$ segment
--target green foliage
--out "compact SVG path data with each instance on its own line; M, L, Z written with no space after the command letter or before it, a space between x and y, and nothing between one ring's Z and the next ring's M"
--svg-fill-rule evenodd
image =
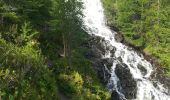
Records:
M12 6L6 4L5 2L1 1L0 2L0 13L1 19L1 23L8 23L13 22L14 23L18 21L19 19L19 18L16 13L15 10L15 8L12 8Z
M73 98L73 100L109 100L110 96L111 95L107 92L103 92L103 91L98 94L92 93L89 89L85 89L83 90L81 95L78 95Z
M66 95L71 96L72 99L75 100L83 100L92 99L107 100L110 98L110 94L103 88L102 84L99 83L99 78L98 80L97 75L94 70L91 66L89 61L86 59L85 59L83 55L86 51L77 48L72 55L73 55L72 60L72 67L70 68L65 60L58 61L54 68L53 69L54 72L57 77L60 77L58 81L57 81L59 85L59 90L63 91ZM75 73L79 73L79 78L76 79L83 80L83 84L81 89L77 89L77 85L76 85L74 80L72 77ZM78 92L76 94L76 91L80 91ZM68 74L63 74L63 73L67 73ZM81 87L81 86L82 85L78 86ZM76 50L78 49L78 51ZM73 84L75 85L72 85Z
M77 0L66 0L68 1L62 0L54 0L54 6L51 12L53 17L53 18L50 22L50 31L57 35L58 33L58 36L62 37L61 42L63 46L63 53L64 57L67 57L69 63L70 63L72 52L71 54L72 49L72 45L75 45L71 43L73 42L71 41L75 38L73 37L79 36L80 33L82 33L82 28L79 26L82 26L82 19L81 21L82 15L82 2Z
M61 92L62 91L66 94L71 94L69 95L73 94L77 94L80 93L81 90L83 86L83 80L80 74L76 72L74 72L69 75L67 75L63 74L59 75L59 80L57 81L61 82L59 84Z
M74 100L86 100L90 99L95 100L108 100L110 97L109 93L105 90L103 86L99 81L95 72L91 65L90 61L85 58L84 55L88 50L84 50L81 46L82 42L88 37L82 29L82 2L78 0L11 0L0 0L0 99L6 100L10 99L11 100L54 100L59 99L57 94L63 93L67 96ZM67 57L62 57L63 50L67 53ZM63 47L66 47L65 51Z
M168 59L170 54L169 49L170 51L170 43L169 39L170 31L169 33L170 23L170 19L169 15L170 7L169 8L170 3L169 0L103 0L103 2L105 9L106 14L108 21L108 25L113 26L115 26L120 29L120 31L124 34L125 40L129 42L134 45L141 46L145 47L144 51L158 58L159 59L161 64L167 69L167 74L170 70L170 60Z
M20 31L20 35L16 38L16 42L19 46L20 45L24 46L22 45L27 44L31 42L33 46L34 45L37 43L35 43L36 41L32 39L36 36L35 35L39 34L38 33L37 31L33 31L28 22L27 24L26 21L21 27Z
M88 99L95 100L109 100L110 96L111 95L107 92L103 90L98 86L94 87L89 88L91 89L85 88L83 88L83 79L79 73L75 72L71 73L70 75L62 74L59 76L59 80L57 80L61 83L59 83L59 87L61 90L62 91L69 96L72 96L72 99L75 100L90 100Z
M56 92L57 89L55 85L55 81L53 77L52 79L50 72L44 64L44 57L40 55L40 53L29 46L23 47L17 47L9 43L7 43L3 40L1 38L0 44L1 46L0 51L1 49L0 56L0 61L1 65L0 74L1 84L0 82L1 88L0 90L2 94L1 96L2 98L7 99L11 97L11 96L16 99L35 99L56 98L57 90Z

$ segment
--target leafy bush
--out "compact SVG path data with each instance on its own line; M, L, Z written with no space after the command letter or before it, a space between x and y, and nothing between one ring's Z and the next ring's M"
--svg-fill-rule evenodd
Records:
M15 99L38 99L52 99L57 98L57 90L55 82L55 80L47 67L44 63L44 57L39 53L40 52L35 50L29 45L28 45L24 47L19 47L12 45L14 44L8 43L2 39L0 39L0 61L1 65L0 74L0 81L1 81L0 85L1 97L4 99L14 98Z
M78 94L80 91L81 93L81 91L83 84L83 80L81 76L78 72L74 72L69 75L63 74L62 73L59 77L59 81L58 79L59 82L60 90L66 94L71 94L69 95L74 94Z
M110 98L110 94L106 91L101 88L101 86L94 86L94 83L93 86L95 87L89 87L87 88L83 86L83 80L81 76L78 72L74 72L68 75L66 74L63 74L59 75L59 81L58 79L59 85L59 87L60 91L61 91L67 95L72 97L72 100L109 100Z
M82 21L78 15L82 15L81 10L82 4L77 0L71 0L68 2L61 0L37 0L35 3L35 0L19 0L15 1L5 0L0 0L0 20L0 86L0 97L5 100L14 99L18 100L22 99L27 100L56 100L58 96L57 87L64 93L69 96L72 95L72 99L82 100L86 100L90 99L95 100L106 100L108 92L104 91L104 86L100 84L99 80L95 71L91 66L90 61L84 57L85 52L86 50L84 48L80 47L82 43L87 38L87 34L84 33L82 29ZM67 53L69 52L70 57L70 61L66 58L62 57L63 47L64 45L68 48ZM101 87L93 91L92 86L95 86Z

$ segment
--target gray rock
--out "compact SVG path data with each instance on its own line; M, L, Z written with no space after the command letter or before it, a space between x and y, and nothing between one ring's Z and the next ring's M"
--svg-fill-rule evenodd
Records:
M116 91L113 91L111 95L111 100L122 100L119 95Z
M137 66L140 70L143 75L146 75L147 74L147 70L144 68L145 67L139 64Z
M110 47L110 46L103 38L92 36L88 41L88 43L86 43L85 47L87 47L91 50L84 56L92 61L92 65L97 72L98 76L100 79L102 83L107 84L111 76L110 71L110 69L113 63L113 59L102 59L102 56L105 55L106 51L111 48ZM88 46L89 45L91 46Z
M115 40L118 42L123 42L124 38L123 40L123 35L119 33L118 33L116 34L115 35Z
M113 57L115 56L116 49L114 46L111 51L110 49L111 57Z
M116 67L115 72L118 77L120 81L120 84L122 88L122 92L125 96L127 99L135 99L136 98L137 88L137 84L135 80L133 79L132 74L131 74L129 69L128 69L127 65L126 65L122 63L123 64L117 64Z
M107 58L103 59L103 62L109 70L110 70L113 65L114 59L112 58Z

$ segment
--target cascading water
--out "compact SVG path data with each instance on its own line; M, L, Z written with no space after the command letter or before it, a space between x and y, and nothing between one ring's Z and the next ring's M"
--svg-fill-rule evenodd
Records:
M111 31L105 24L104 10L103 9L102 4L100 0L82 0L84 4L84 8L83 12L85 16L84 18L83 18L86 31L91 35L99 36L99 37L103 38L116 48L115 57L113 58L117 59L121 57L123 63L127 65L130 72L137 83L137 91L136 95L135 100L170 100L170 97L167 90L158 82L156 83L157 87L154 86L152 81L149 80L151 74L153 70L152 65L147 61L144 58L141 54L137 54L136 52L131 49L131 50L126 46L121 43L117 42L114 37L115 37L116 32ZM121 86L118 85L119 79L115 72L116 65L121 63L118 61L120 60L115 60L113 63L113 65L111 71L111 77L107 86L112 85L113 88L109 88L109 90L110 92L115 91L117 92L122 100L126 100L126 98L122 92L121 91ZM145 68L146 72L144 75L138 67L138 65L142 65ZM104 56L103 54L103 58L110 58L112 57L110 51L108 51Z

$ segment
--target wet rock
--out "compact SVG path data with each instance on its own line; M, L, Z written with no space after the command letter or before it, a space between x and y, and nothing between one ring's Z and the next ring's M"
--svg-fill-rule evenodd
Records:
M111 51L110 49L111 57L113 57L115 56L116 49L114 46Z
M111 100L122 100L119 96L119 94L115 91L113 91L111 95Z
M85 54L85 57L89 59L97 58L101 58L102 56L101 51L95 48L92 49L88 52Z
M106 51L110 51L115 49L114 48L108 41L105 46L106 46Z
M92 63L94 64L92 64L95 69L97 72L98 76L100 79L102 83L107 84L111 76L110 70L106 67L108 66L105 66L105 64L103 60L101 58L99 61L99 59L96 61Z
M103 63L106 65L109 70L110 70L113 65L114 59L112 58L105 58L104 60L103 58Z
M115 35L115 40L118 42L123 42L124 38L123 40L123 35L119 33L118 33L116 34Z
M130 67L135 68L131 63L130 66Z
M98 43L96 46L98 50L100 50L102 55L104 55L106 53L106 49L104 48L106 48L104 44L100 43L102 44Z
M147 74L147 70L144 68L145 67L139 64L137 66L140 70L143 75L146 75Z
M127 65L123 64L117 64L116 67L115 72L118 77L119 78L122 89L122 93L124 94L127 99L135 99L136 98L137 88L137 84L135 80L133 78L132 74L130 72L130 70L129 70Z
M104 52L103 48L101 47L103 46L98 46L102 44L100 44L100 40L103 39L98 37L94 38L96 37L91 37L88 41L88 42L83 44L82 47L83 45L86 49L87 48L91 50L85 54L85 57L92 60L93 59L98 58L96 59L100 59L102 56Z
M119 57L116 59L120 62L124 62L123 61L121 57Z
M86 58L90 59L92 63L92 65L97 72L98 76L103 84L107 84L111 76L110 71L110 69L113 63L113 59L107 58L109 59L104 59L102 58L108 50L112 49L114 49L110 47L110 44L102 38L94 36L92 36L88 41L88 43L86 43L85 47L89 47L87 48L91 50L89 52L85 54ZM88 46L89 45L91 46Z

